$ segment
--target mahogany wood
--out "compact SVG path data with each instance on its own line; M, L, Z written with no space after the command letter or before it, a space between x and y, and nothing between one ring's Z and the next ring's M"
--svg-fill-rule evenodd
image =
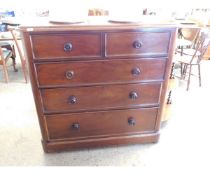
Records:
M66 112L81 111L105 109L116 108L120 108L140 106L159 106L159 97L160 93L161 85L160 83L151 83L149 84L139 84L117 85L111 85L97 86L85 87L65 88L45 89L41 90L43 105L43 110L45 113L60 112ZM137 93L137 98L132 98L131 92ZM76 97L76 102L71 102L72 97Z
M119 145L126 144L136 144L143 143L141 144L150 143L157 143L159 139L159 133L157 132L153 132L155 133L151 133L131 134L123 134L116 136L103 137L99 136L99 137L76 140L66 140L54 141L50 141L42 140L42 143L44 151L48 153L51 152L59 152L65 150L74 150L80 148L80 149L107 146Z
M170 38L170 33L168 32L155 32L157 33L149 32L126 32L122 33L118 32L120 33L111 33L106 35L106 40L107 48L106 55L109 56L118 56L116 57L128 55L131 56L152 56L150 55L157 56L166 56L168 53L168 45Z
M49 133L49 139L75 139L75 137L80 137L79 139L85 138L89 138L101 135L102 136L109 135L107 136L125 133L138 133L150 132L154 131L157 112L158 108L139 108L141 109L123 110L118 110L98 112L92 112L76 113L68 114L52 115L46 116L47 125ZM132 117L132 118L135 123L134 125L130 125L128 120ZM81 127L75 129L72 125L75 124L79 124Z
M126 59L122 61L121 59L115 60L110 60L84 61L59 63L36 64L36 69L38 82L40 87L45 86L78 86L86 84L115 83L133 82L156 81L164 81L164 73L166 61L166 58L149 58L147 59ZM135 74L135 69L139 69L140 72ZM69 73L69 77L66 77L66 73Z
M41 35L39 34L31 35L31 41L33 46L33 50L34 58L36 59L51 58L49 59L56 58L60 58L81 57L93 57L95 56L100 57L101 51L101 38L100 34L74 34L68 33L70 34L55 33L57 34L53 34ZM64 49L66 48L64 47L71 43L71 49Z
M44 26L40 25L34 26L22 26L21 29L24 40L26 54L28 59L31 83L41 130L43 147L46 152L58 151L70 149L125 144L157 142L159 137L159 130L161 115L168 79L174 47L174 40L176 32L176 27L164 25L130 25L124 24L120 25L110 24L84 25L80 24L72 25L51 25L45 24Z

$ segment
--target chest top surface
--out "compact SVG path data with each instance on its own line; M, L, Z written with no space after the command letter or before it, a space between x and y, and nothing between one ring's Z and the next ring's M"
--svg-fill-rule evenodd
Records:
M84 30L82 31L93 30L107 30L105 31L114 30L133 30L143 28L177 28L176 24L173 23L169 21L163 21L152 19L154 20L146 19L142 20L142 22L134 23L136 22L111 22L106 18L100 17L94 18L96 17L90 17L83 21L85 22L77 23L53 23L49 22L49 19L36 19L29 22L28 21L22 24L21 23L20 29L24 32L30 32L43 31L41 32L48 31L79 31Z

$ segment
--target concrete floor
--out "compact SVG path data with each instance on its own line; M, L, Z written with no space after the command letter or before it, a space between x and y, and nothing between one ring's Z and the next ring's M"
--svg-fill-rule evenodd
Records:
M161 130L160 141L156 144L141 144L121 146L108 147L93 149L88 149L47 154L43 152L41 144L41 137L34 103L30 83L25 85L19 63L18 65L19 69L18 73L13 72L11 65L9 68L10 83L4 83L2 76L2 70L0 67L0 165L3 166L135 166L142 169L151 170L162 173L167 170L192 172L201 174L202 171L210 173L209 163L210 161L210 116L209 112L210 96L210 61L204 61L202 64L202 87L198 87L198 80L195 78L192 79L192 83L188 92L185 89L187 84L183 81L179 81L177 89L174 92L172 111L170 119Z

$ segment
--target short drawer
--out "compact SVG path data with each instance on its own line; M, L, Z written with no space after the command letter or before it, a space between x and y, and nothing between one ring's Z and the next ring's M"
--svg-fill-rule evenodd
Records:
M34 34L32 35L31 36L31 41L33 49L33 57L36 59L43 59L64 58L69 58L76 57L83 58L96 57L100 57L101 55L101 36L98 34L45 34Z
M38 80L39 86L72 86L90 84L115 83L128 82L149 81L154 80L163 81L165 69L166 59L160 58L162 59L155 59L151 58L149 59L136 59L116 60L96 61L74 62L56 63L40 64L36 64L36 69Z
M170 33L168 32L125 32L121 33L110 33L106 34L106 56L167 56L168 54L169 45L170 37Z
M44 112L47 113L51 113L55 112L58 113L63 112L83 111L103 109L109 109L130 107L137 106L157 106L159 103L159 98L161 83L152 83L148 84L139 84L117 85L110 85L87 87L67 88L45 89L41 90Z
M119 110L116 110L104 112L96 112L76 113L68 114L52 115L46 116L46 121L48 130L49 138L52 139L64 139L80 137L85 137L87 138L92 136L96 137L100 135L112 135L116 134L137 133L151 132L155 130L155 126L157 113L158 109L156 108L147 108L145 109Z

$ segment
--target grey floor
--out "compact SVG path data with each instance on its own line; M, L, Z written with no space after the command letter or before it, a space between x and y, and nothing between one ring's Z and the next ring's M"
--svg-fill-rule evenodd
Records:
M153 170L163 172L167 169L179 170L183 169L189 172L198 172L202 175L201 171L210 172L209 164L210 160L210 116L209 112L210 106L210 61L204 61L202 64L202 87L198 87L198 83L197 78L193 78L189 92L185 91L186 85L186 81L179 81L178 86L174 92L173 105L170 119L162 129L160 139L157 144L141 144L122 146L107 147L94 149L88 149L47 154L43 152L41 144L41 137L36 113L30 83L25 85L21 70L17 73L13 72L11 65L9 68L10 83L6 84L2 77L3 71L0 67L0 165L3 166L76 166L136 166L140 168ZM20 64L17 65L20 69Z

